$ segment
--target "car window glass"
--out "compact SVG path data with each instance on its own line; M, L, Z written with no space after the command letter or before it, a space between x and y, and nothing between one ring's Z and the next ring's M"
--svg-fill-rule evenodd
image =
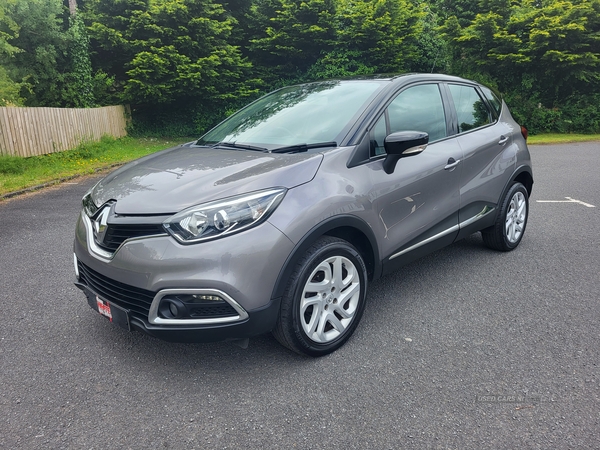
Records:
M371 131L370 137L371 151L371 155L376 156L380 155L385 153L384 144L384 140L387 134L386 126L385 115L382 115L378 121L375 126Z
M474 87L461 85L450 84L449 87L457 113L459 132L464 132L490 123L490 117L489 112L485 104L482 100Z
M446 129L446 121L440 92L437 84L428 84L412 87L405 90L398 95L388 107L388 113L390 124L390 132L406 131L411 130L425 132L429 134L429 143L447 136Z
M220 142L233 142L273 148L283 146L334 141L349 125L355 115L360 113L376 94L377 90L384 86L382 81L331 81L287 87L274 92L256 101L233 115L200 138L197 144L202 145Z
M501 102L499 98L489 89L485 87L481 88L485 96L496 113L497 117L498 116L500 115L501 107Z

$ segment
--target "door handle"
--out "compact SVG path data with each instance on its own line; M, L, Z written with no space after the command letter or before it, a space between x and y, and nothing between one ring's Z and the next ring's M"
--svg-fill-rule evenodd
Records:
M500 140L498 142L499 145L503 145L507 142L509 138L507 136L501 135Z
M446 170L452 170L461 162L460 158L459 160L456 160L452 157L448 159L448 163L447 164L444 168Z

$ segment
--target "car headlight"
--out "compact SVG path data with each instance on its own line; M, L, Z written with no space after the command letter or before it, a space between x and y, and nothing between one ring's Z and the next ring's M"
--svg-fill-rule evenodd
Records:
M82 206L84 211L87 216L91 218L97 212L98 208L92 199L91 190L83 197L82 202Z
M187 244L214 239L245 230L262 222L272 213L282 200L287 190L283 188L275 188L233 197L226 199L203 204L188 208L176 214L163 222L164 228L181 243Z

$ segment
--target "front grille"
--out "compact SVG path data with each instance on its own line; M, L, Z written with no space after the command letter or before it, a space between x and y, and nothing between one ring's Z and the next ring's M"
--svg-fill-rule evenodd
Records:
M109 224L104 237L104 242L100 242L96 241L99 246L104 249L111 252L115 252L124 241L128 239L161 234L165 234L165 231L161 224L123 224L121 225Z
M150 307L156 293L150 291L138 288L119 282L113 280L94 271L78 260L78 265L80 276L80 282L87 286L103 298L123 308L140 315L147 320Z

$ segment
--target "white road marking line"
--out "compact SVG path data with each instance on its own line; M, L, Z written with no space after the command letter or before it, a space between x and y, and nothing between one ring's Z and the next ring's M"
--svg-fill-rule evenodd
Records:
M595 208L595 205L590 204L579 200L573 199L570 197L564 197L568 200L538 200L535 202L540 203L573 203L580 204L587 207L591 208Z

